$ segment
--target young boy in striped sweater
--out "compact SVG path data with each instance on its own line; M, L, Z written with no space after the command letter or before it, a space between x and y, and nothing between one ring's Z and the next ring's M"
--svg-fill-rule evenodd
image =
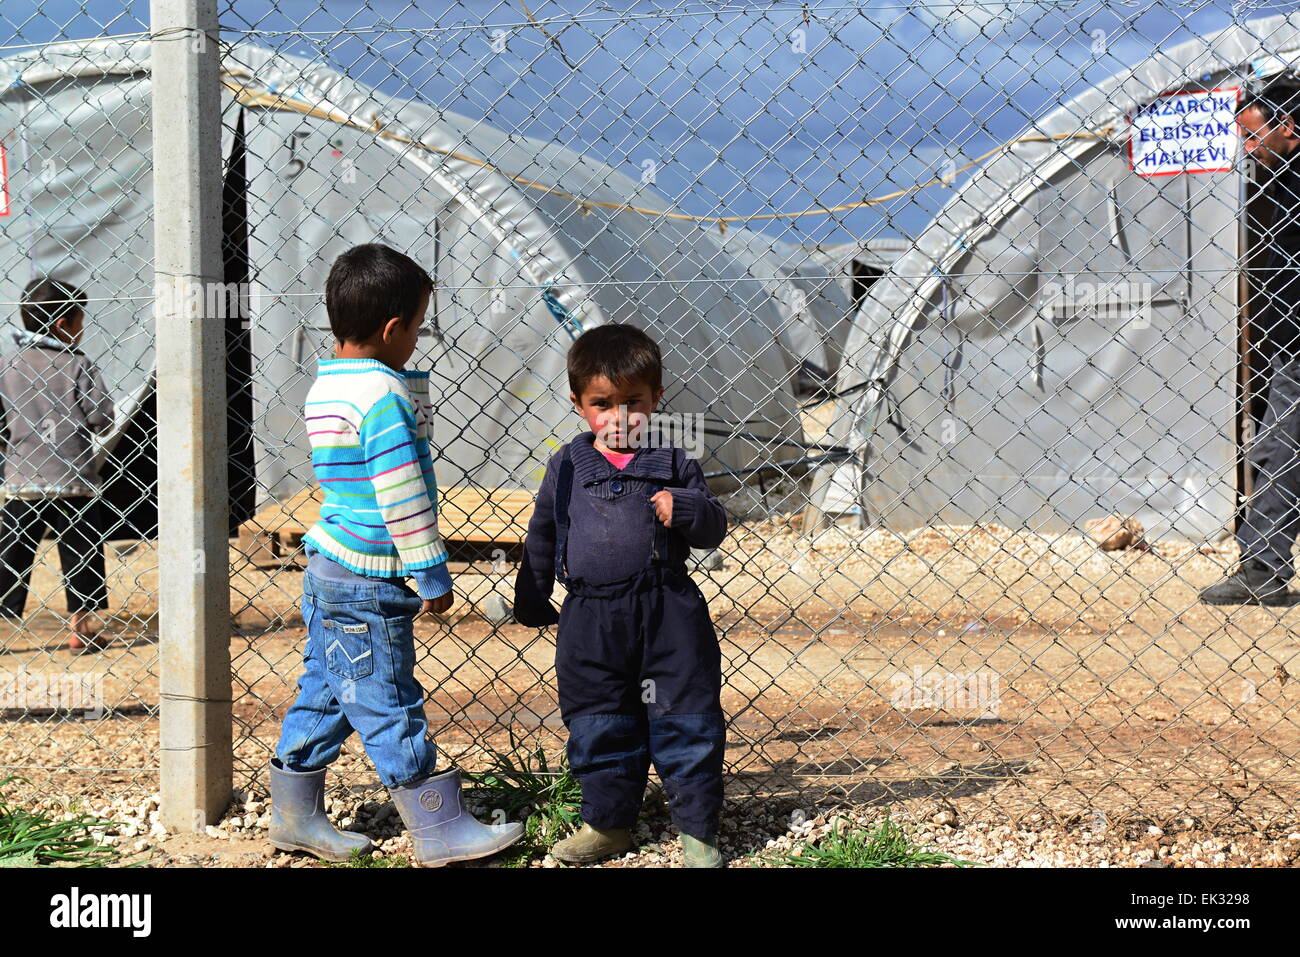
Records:
M462 810L458 769L435 772L436 750L427 736L423 691L415 676L414 617L424 612L443 614L452 606L452 583L436 519L437 493L430 449L429 373L404 369L414 351L434 283L412 259L383 245L367 244L346 251L333 264L326 285L326 308L336 341L334 359L321 359L304 408L314 471L325 495L320 518L303 539L308 558L301 611L307 628L305 668L270 768L273 812L270 839L274 846L337 861L372 848L366 836L334 829L323 810L325 769L355 729L413 838L417 862L427 867L487 856L519 840L522 824L484 825Z

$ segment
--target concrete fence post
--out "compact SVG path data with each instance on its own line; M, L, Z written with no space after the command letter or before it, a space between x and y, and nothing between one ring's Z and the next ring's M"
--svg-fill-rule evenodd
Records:
M161 664L161 784L163 821L170 829L199 830L218 819L231 798L232 766L226 400L224 320L213 314L222 280L221 237L222 164L217 0L151 0L156 362L159 499L159 621Z

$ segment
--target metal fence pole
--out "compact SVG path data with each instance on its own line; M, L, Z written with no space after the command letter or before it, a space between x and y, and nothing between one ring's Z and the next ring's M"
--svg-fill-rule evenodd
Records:
M232 787L229 570L227 516L224 322L211 314L221 288L221 110L216 0L151 0L152 49L158 436L161 688L161 781L163 821L170 827L198 829L217 820L228 804Z

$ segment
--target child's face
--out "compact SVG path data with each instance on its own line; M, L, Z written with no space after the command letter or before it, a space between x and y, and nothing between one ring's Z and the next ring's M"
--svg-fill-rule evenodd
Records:
M571 393L571 398L578 413L582 415L596 436L597 442L614 452L632 451L628 445L630 428L639 421L643 430L650 414L654 412L664 392L663 387L653 388L647 383L634 381L617 385L604 376L597 376L588 381L581 396Z

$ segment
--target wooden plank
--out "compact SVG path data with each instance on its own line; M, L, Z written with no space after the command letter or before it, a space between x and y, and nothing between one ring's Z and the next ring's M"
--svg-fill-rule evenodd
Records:
M525 489L507 489L494 492L470 486L456 486L439 490L439 530L444 540L484 543L522 544L533 506L535 492ZM254 531L275 532L282 537L288 534L302 535L319 520L322 492L316 487L307 487L284 502L275 503L260 510L243 528Z
M278 538L275 533L258 529L250 522L241 527L238 538L238 551L242 554L256 567L268 567L281 563Z

